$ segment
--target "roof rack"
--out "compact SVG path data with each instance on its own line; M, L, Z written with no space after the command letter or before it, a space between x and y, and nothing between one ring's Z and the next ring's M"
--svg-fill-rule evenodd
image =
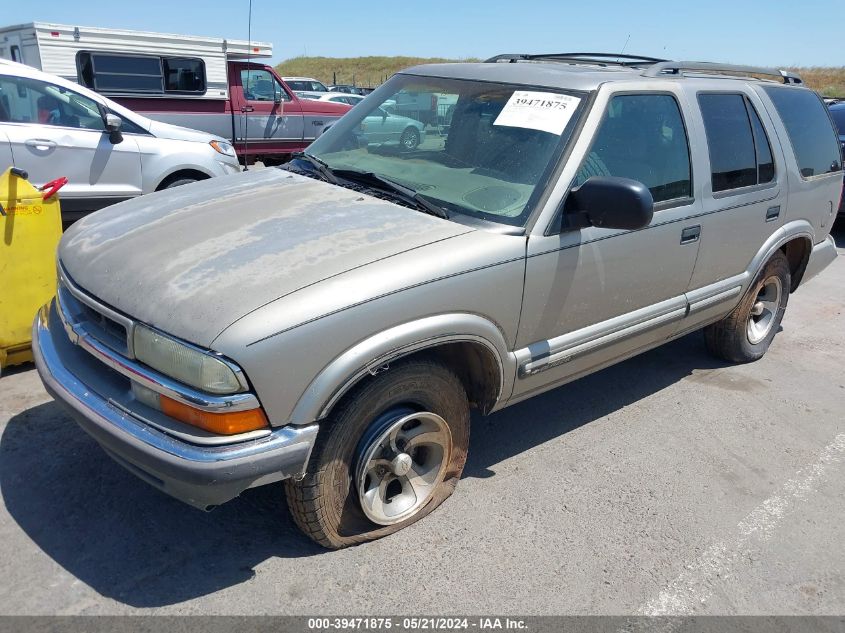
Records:
M553 61L565 63L578 63L596 65L608 65L628 67L635 66L649 66L666 60L646 56L618 53L591 53L576 52L570 53L524 54L505 54L497 55L486 60L485 63L515 63L521 61Z
M787 71L773 68L705 62L685 61L662 61L650 66L642 75L648 77L656 77L667 74L684 75L685 71L709 73L734 73L746 75L755 74L774 76L782 80L783 84L804 84L799 74Z
M657 77L670 74L683 76L685 71L717 74L722 73L733 73L745 75L757 74L774 76L786 84L804 84L799 74L774 68L727 64L713 62L673 61L638 55L606 53L551 53L547 54L500 54L485 60L485 63L515 63L521 61L551 61L564 63L627 67L647 67L642 76Z

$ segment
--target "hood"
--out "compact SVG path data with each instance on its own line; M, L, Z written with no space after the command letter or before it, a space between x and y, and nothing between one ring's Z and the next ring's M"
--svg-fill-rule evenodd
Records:
M468 227L326 183L272 168L211 179L147 195L97 211L70 227L59 246L59 259L74 282L101 301L126 314L200 346L209 347L214 338L237 319L274 300L347 271L473 230Z
M204 143L208 143L213 140L224 140L219 137L208 133L184 127L174 125L155 120L151 120L149 130L154 136L164 139L190 141Z

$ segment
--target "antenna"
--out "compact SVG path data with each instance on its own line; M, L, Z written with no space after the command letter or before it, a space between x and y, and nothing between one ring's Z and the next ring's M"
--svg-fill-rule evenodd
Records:
M631 37L630 33L629 33L624 44L620 53L620 57L624 54L625 50L626 49ZM618 62L619 61L619 57L617 57L616 61Z
M251 77L251 24L252 0L249 0L248 13L248 35L247 58L247 86L241 86L246 100L247 91L246 87L250 85ZM244 139L244 171L248 171L248 117L249 106L244 105L242 108L243 117Z

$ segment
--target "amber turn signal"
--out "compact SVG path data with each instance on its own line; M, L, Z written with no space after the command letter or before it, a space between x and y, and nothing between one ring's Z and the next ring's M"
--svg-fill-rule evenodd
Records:
M213 433L224 435L232 435L265 428L269 426L268 420L260 408L243 411L220 413L213 413L193 408L165 396L160 395L160 404L162 412L170 417Z

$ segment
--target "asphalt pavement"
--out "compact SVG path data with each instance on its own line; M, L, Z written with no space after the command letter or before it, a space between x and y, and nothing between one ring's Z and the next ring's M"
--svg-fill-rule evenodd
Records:
M430 517L386 539L341 551L324 551L299 533L287 513L280 484L253 490L208 514L174 501L132 476L106 456L45 393L31 364L5 373L0 380L0 613L7 614L638 614L843 614L845 603L845 256L791 297L781 330L767 356L755 363L735 367L708 357L700 334L694 334L484 419L474 417L469 459L457 493ZM838 230L838 242L845 245L845 230Z

